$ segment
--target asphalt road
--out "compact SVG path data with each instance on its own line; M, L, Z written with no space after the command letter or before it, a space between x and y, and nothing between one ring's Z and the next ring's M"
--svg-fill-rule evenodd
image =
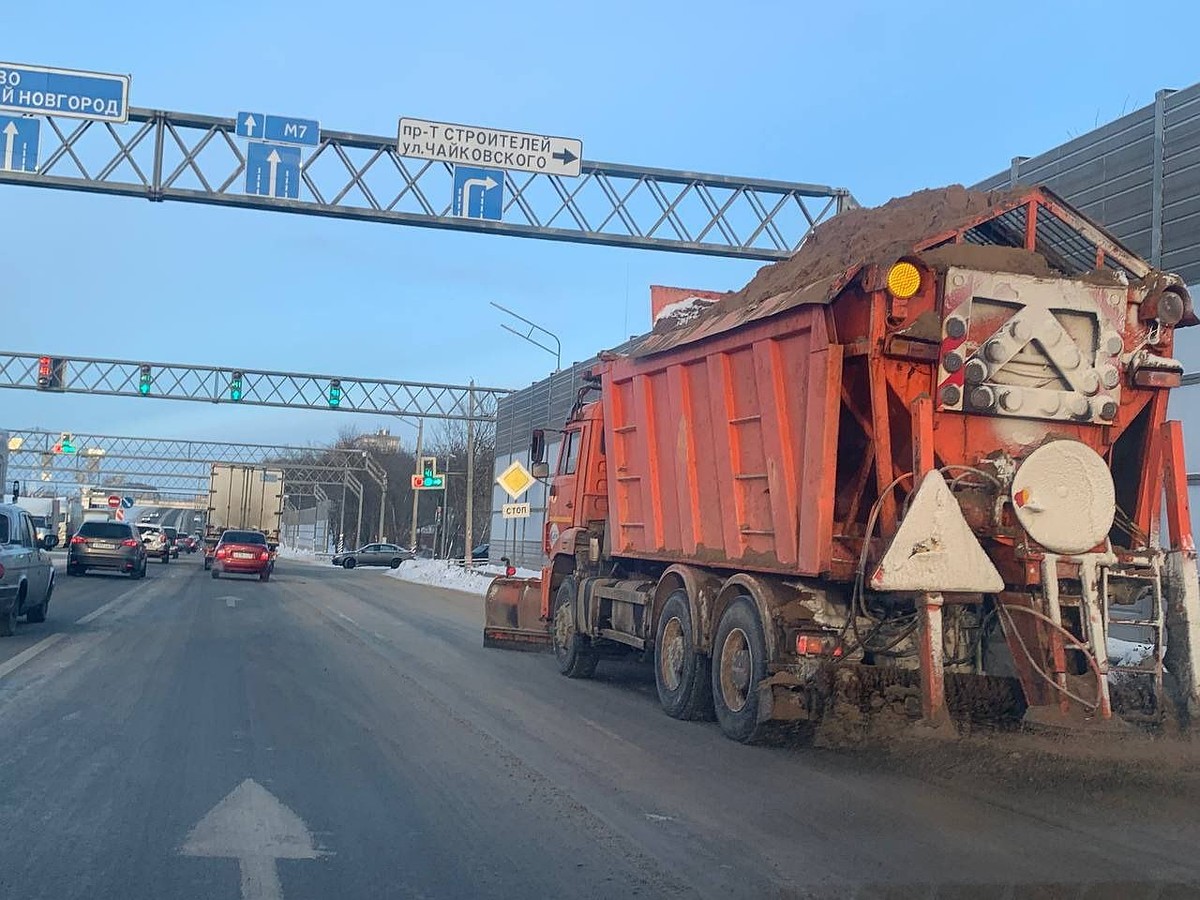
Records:
M713 724L671 721L659 710L651 674L639 666L603 663L594 683L562 679L548 656L482 649L479 598L403 583L378 572L280 562L272 581L210 579L195 556L152 566L141 583L114 576L60 577L48 620L0 641L0 898L300 898L847 897L1195 896L1200 875L1200 816L1192 798L1114 782L1111 792L1065 782L1009 783L972 770L942 778L927 765L898 766L896 758L795 747L743 748L724 739Z

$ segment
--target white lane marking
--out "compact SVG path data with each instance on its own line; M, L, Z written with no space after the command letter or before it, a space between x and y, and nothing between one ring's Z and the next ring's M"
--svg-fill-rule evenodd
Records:
M337 610L330 608L337 616L357 627L358 625L357 621L351 617Z
M223 599L225 599L226 607L231 609L236 608L237 598L232 596L227 596Z
M589 719L581 718L585 725L603 734L607 737L623 744L629 745L630 742L611 730Z
M86 625L103 614L119 604L125 601L139 589L137 587L122 594L88 614L75 621L75 625Z
M43 652L66 637L66 633L56 633L49 636L0 665L0 678L4 677L35 658Z
M204 816L193 829L179 852L187 856L238 859L241 873L241 895L244 900L282 900L283 895L276 865L277 859L316 859L322 855L315 845L311 834L302 819L253 779L246 779Z

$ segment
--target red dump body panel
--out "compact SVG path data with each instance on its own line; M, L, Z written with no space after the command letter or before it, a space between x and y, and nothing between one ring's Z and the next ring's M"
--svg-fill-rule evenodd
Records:
M656 355L615 359L601 366L613 555L781 573L818 574L829 570L842 348L829 340L826 306L810 305L767 320L751 323L713 339L684 345Z

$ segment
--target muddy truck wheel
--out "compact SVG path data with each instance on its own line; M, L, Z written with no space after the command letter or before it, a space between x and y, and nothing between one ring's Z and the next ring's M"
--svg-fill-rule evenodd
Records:
M592 678L598 662L598 656L590 647L586 638L578 633L575 626L574 606L576 593L576 584L574 578L568 577L561 584L556 594L552 624L552 645L561 674L571 678Z
M655 670L658 695L663 709L671 717L684 720L713 718L713 702L709 658L698 653L694 645L691 614L686 592L678 589L668 597L658 623L655 644Z
M744 595L735 599L726 609L720 619L714 644L711 679L716 716L722 730L728 738L744 743L752 743L764 734L764 725L758 721L759 703L758 685L766 676L767 663L764 632L755 605L750 597Z

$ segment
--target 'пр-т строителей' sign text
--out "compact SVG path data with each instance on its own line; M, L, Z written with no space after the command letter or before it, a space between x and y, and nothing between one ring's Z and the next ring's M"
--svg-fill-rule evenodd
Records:
M575 139L405 118L399 124L398 149L399 155L456 164L464 164L573 177L579 177L581 168L582 141Z

